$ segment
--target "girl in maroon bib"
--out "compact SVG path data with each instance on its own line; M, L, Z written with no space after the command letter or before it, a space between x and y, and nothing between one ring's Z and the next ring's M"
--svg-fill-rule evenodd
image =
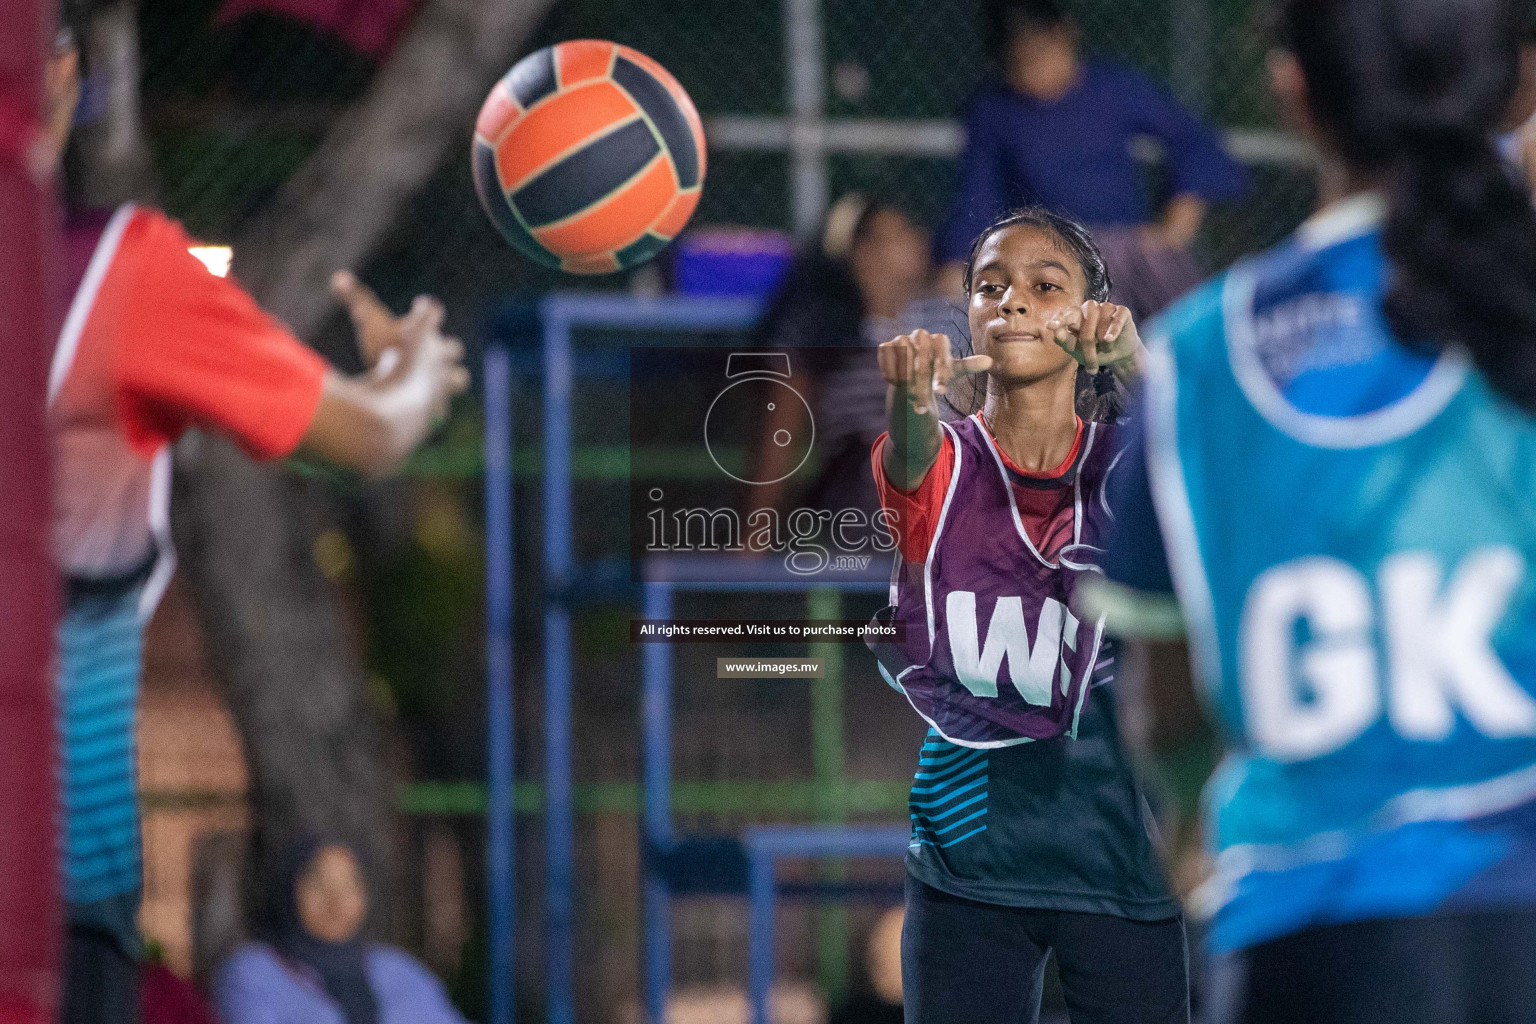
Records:
M1114 659L1099 620L1077 614L1072 598L1080 582L1094 572L1110 521L1103 488L1118 458L1115 400L1140 358L1141 346L1127 310L1107 302L1110 279L1093 241L1079 225L1044 211L1028 210L1001 220L978 239L967 269L971 355L956 356L946 336L914 331L880 347L880 366L891 388L891 429L872 453L883 503L896 519L901 550L884 619L905 624L896 641L875 647L882 673L931 726L912 789L904 979L907 1024L1031 1022L1038 1017L1045 955L1054 949L1073 1024L1188 1021L1187 970L1182 922L1149 834L1151 818L1116 738L1110 689ZM937 413L944 402L968 416L943 423Z

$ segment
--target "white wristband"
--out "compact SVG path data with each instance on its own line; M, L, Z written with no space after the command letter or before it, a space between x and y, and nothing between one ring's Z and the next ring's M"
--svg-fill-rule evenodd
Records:
M401 360L401 354L398 347L388 347L381 352L373 367L372 373L375 378L382 378L387 376L397 368Z

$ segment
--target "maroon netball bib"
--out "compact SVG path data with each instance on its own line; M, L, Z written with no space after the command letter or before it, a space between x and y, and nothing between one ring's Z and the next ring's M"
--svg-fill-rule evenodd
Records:
M1102 640L1103 620L1083 621L1071 612L1073 591L1085 574L1099 571L1092 563L1108 514L1102 496L1103 481L1113 463L1112 426L1088 423L1070 483L1075 499L1071 541L1051 558L1044 557L1028 536L1015 501L1008 470L991 436L975 417L944 426L955 447L955 463L932 543L923 564L899 561L893 580L891 605L876 618L906 622L903 641L873 646L886 681L904 693L917 712L951 742L974 747L997 747L1074 733Z

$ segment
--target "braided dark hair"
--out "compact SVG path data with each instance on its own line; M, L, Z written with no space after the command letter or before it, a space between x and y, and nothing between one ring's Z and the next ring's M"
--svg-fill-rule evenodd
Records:
M982 246L998 233L1016 227L1034 228L1053 236L1062 250L1079 264L1086 280L1085 299L1101 302L1109 300L1112 288L1111 276L1102 254L1086 228L1070 218L1040 206L1031 206L1012 211L994 220L974 240L965 264L963 282L966 295L971 294L973 271ZM1124 387L1114 373L1106 369L1094 375L1080 369L1077 382L1077 414L1086 421L1114 422L1123 416L1128 397ZM946 401L960 415L969 415L980 410L985 402L988 374L978 374L956 380L950 386ZM974 354L968 329L960 334L965 340L966 355Z
M1465 349L1496 390L1526 410L1536 413L1536 217L1531 200L1496 154L1491 140L1517 85L1521 17L1509 0L1285 0L1280 15L1280 42L1300 63L1314 116L1343 160L1354 169L1384 175L1391 205L1382 240L1394 274L1384 309L1395 334L1409 343L1436 348L1452 343Z

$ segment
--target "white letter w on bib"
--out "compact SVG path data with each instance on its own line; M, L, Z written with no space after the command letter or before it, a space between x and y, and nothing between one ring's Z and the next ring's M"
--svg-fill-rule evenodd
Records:
M1028 703L1049 707L1052 698L1051 687L1060 653L1064 623L1072 617L1056 599L1046 599L1040 613L1034 645L1030 644L1025 625L1021 596L1004 596L996 601L983 645L979 641L975 592L956 590L946 596L946 616L951 655L958 680L976 697L996 697L999 671L1006 656L1015 688Z

